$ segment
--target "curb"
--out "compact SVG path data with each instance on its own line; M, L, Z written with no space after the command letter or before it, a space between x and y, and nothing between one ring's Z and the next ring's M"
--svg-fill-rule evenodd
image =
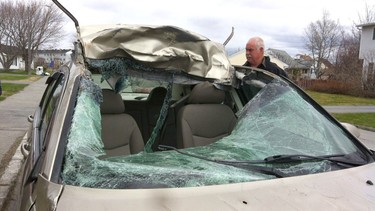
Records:
M4 206L5 205L10 201L12 196L12 192L15 187L17 178L22 166L24 160L24 156L21 152L21 145L27 141L27 134L25 134L16 151L12 158L8 164L7 167L4 172L0 179L0 210L3 210Z
M375 132L375 128L368 127L364 126L355 125L356 127L361 129L366 130L373 132Z

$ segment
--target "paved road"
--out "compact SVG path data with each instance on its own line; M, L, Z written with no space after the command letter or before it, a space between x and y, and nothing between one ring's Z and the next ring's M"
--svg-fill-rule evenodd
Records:
M375 132L366 130L360 129L360 134L359 138L362 143L370 149L375 150Z
M323 106L325 109L326 110L331 113L375 113L375 106Z

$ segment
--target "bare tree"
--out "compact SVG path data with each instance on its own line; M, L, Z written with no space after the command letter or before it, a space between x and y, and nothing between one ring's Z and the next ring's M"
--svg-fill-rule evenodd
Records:
M9 36L9 28L11 27L13 20L12 21L11 9L12 9L10 5L5 3L6 2L0 2L0 62L5 70L9 70L13 62L20 53L19 49L15 47L14 48L14 44L13 39L12 40Z
M63 26L63 16L59 9L54 4L50 3L48 4L43 1L37 1L8 1L4 3L10 6L10 11L11 21L9 26L7 29L7 35L12 41L13 45L22 51L21 53L22 57L25 62L25 70L31 72L31 64L34 56L37 50L44 45L55 43L61 39L64 35L62 30Z
M306 49L310 51L314 60L313 68L318 79L324 74L324 70L321 69L322 64L322 60L326 59L327 60L331 60L334 52L340 41L341 27L338 21L334 21L329 19L329 13L325 11L323 13L322 19L315 22L310 23L308 27L305 30L305 41L306 41L305 45Z
M358 13L358 23L356 25L368 23L375 22L375 5L373 5L371 6L366 3L365 5L364 14Z
M335 64L335 68L334 77L335 80L343 82L346 86L351 88L346 91L351 93L345 93L353 95L360 96L362 92L361 74L362 70L362 63L359 57L360 38L357 32L352 30L351 32L343 32L341 41L337 49Z

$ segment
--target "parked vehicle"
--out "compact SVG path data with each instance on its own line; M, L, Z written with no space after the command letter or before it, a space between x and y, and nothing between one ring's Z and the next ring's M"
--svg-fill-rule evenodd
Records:
M21 210L293 210L369 210L375 207L375 174L374 151L368 149L342 125L291 81L259 69L230 65L223 46L195 33L173 26L106 25L102 26L79 27L79 39L75 46L75 59L48 77L46 90L33 116L29 118L32 125L28 134L28 142L22 144L22 151L26 158L23 174Z

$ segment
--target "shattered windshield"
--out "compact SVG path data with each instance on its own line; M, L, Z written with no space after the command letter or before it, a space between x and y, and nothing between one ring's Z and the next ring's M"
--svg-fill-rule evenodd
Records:
M100 188L131 188L192 187L254 181L280 177L329 171L339 169L336 164L325 160L315 160L306 162L286 163L261 163L256 165L236 162L262 160L270 156L289 154L305 154L313 156L321 156L337 154L351 154L359 151L342 130L331 122L308 103L292 88L279 80L275 80L265 86L238 114L238 122L231 134L207 146L182 149L151 152L147 150L137 154L102 158L105 153L101 139L101 127L99 103L101 99L100 88L91 81L83 79L68 140L65 156L65 162L62 174L63 183L71 185Z

